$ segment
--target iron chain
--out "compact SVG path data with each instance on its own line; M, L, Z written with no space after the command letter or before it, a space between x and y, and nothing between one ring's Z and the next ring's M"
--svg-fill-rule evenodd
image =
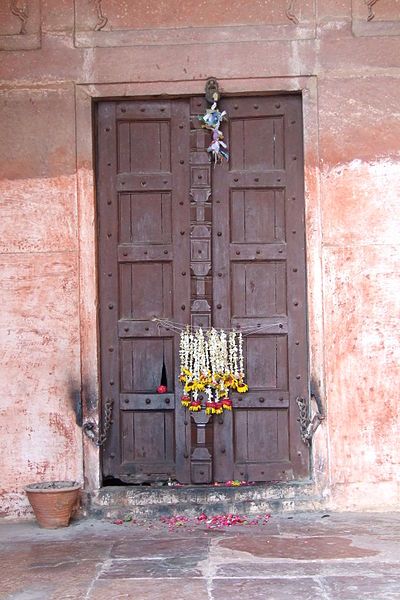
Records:
M295 399L299 409L299 418L301 439L308 447L311 443L312 437L322 421L325 419L325 415L321 412L316 412L311 420L310 417L310 410L309 401L302 397L299 396Z
M98 447L102 446L106 442L112 421L113 400L109 399L104 403L104 416L103 423L102 427L96 426L95 422L91 421L87 421L83 426L83 431L92 442Z

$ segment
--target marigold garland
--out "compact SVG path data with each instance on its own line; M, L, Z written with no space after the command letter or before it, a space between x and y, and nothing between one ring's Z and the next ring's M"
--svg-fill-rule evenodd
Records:
M194 412L201 411L204 407L206 414L222 414L224 410L232 410L232 400L228 397L231 390L243 393L248 392L248 387L244 380L245 376L243 365L243 334L232 331L227 334L222 330L211 329L205 332L201 328L194 331L188 326L181 332L180 343L180 353L181 370L179 379L183 385L183 394L180 400L183 406ZM202 393L206 398L203 403L198 393Z

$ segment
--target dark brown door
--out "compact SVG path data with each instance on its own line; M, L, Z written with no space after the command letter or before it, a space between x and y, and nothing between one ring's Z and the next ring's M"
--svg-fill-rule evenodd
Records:
M198 117L207 106L201 97L184 100L104 102L98 104L97 184L99 239L99 282L102 398L114 400L113 422L103 455L104 478L117 478L127 483L174 479L188 484L235 479L258 481L297 479L308 476L308 453L300 438L296 397L308 394L307 364L302 133L301 97L285 95L271 97L228 98L220 103L230 116L223 128L230 151L230 163L211 167L208 158L209 133L201 129ZM157 316L176 323L247 330L244 347L249 393L234 399L234 413L216 417L189 414L180 406L179 361L179 336L173 327L158 327L152 317ZM162 382L167 384L167 394L157 394L157 388Z

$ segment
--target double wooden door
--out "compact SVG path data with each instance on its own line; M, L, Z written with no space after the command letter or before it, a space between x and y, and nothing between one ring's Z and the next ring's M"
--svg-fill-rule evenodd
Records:
M103 478L130 483L152 482L170 479L185 483L207 483L235 479L264 482L306 478L309 472L309 452L301 441L296 397L308 394L303 170L301 97L296 95L224 98L218 105L229 114L223 129L230 153L230 162L213 166L209 161L210 133L202 128L198 117L208 108L203 98L110 101L97 104L97 180L101 378L102 400L113 400L112 426L103 453ZM233 411L219 416L191 415L180 404L178 327L187 324L195 326L240 329L251 333L244 336L244 356L249 393L233 396ZM167 386L167 393L156 393L161 382ZM162 327L154 321L154 317L166 320Z

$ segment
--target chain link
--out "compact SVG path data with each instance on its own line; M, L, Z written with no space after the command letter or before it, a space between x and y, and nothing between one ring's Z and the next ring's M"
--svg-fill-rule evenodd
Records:
M102 446L106 442L112 421L113 400L108 399L104 405L104 412L103 425L101 428L96 425L94 421L88 421L84 423L83 427L83 431L92 442L98 447Z
M315 432L319 426L321 422L325 419L324 411L319 412L319 411L315 413L312 419L310 419L310 401L302 397L299 396L295 399L299 409L299 418L301 438L306 445L310 446L312 438ZM313 394L312 397L315 399Z

